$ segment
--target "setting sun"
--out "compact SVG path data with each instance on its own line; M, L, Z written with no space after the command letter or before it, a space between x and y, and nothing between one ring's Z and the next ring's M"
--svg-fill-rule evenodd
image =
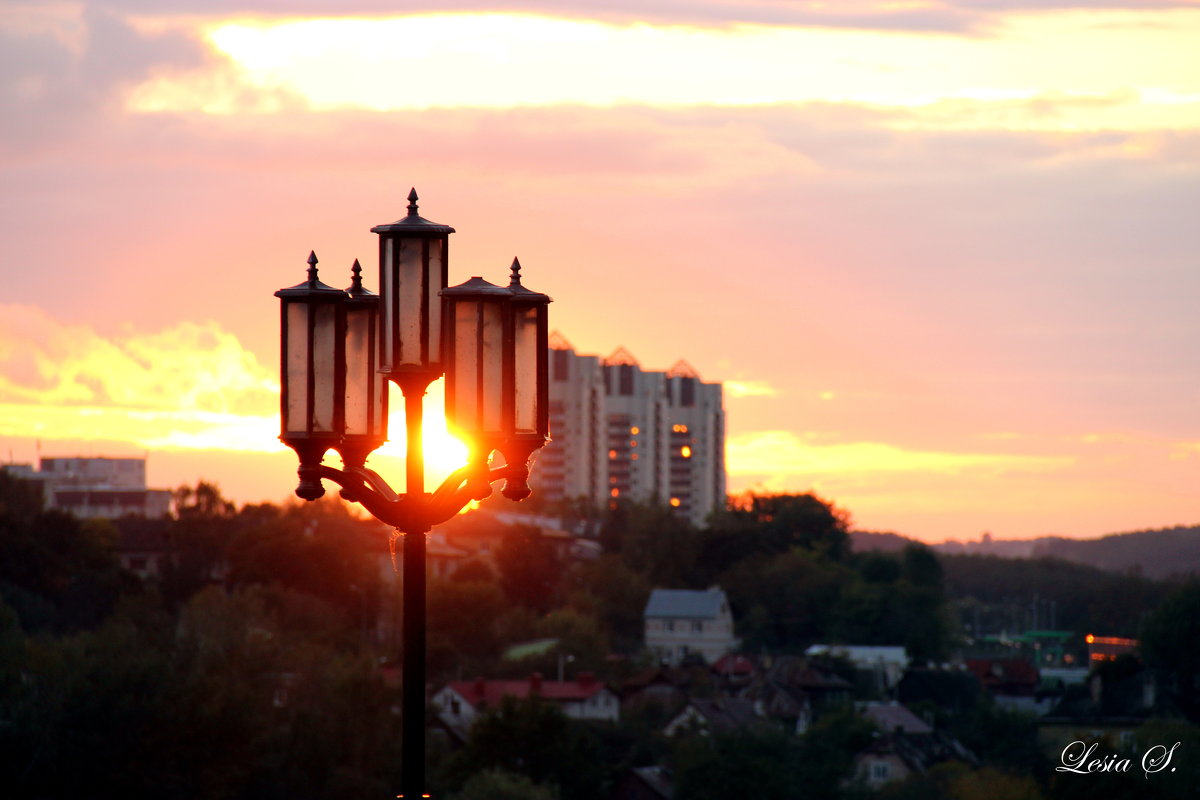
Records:
M467 464L469 447L461 440L452 435L448 429L444 412L444 378L432 383L424 399L423 414L423 445L425 461L426 491L431 491L455 470ZM397 491L401 491L406 450L405 421L402 396L398 388L392 387L390 391L389 440L368 460L368 465L383 475Z

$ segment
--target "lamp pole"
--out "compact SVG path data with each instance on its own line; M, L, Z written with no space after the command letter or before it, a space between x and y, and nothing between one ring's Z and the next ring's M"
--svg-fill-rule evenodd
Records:
M307 281L276 292L281 301L281 441L294 449L299 459L297 495L311 501L324 495L323 479L339 485L343 499L358 503L403 536L403 614L401 798L425 796L426 536L432 527L456 515L471 501L489 497L492 482L505 479L503 494L514 502L528 496L529 457L548 441L547 307L551 298L522 286L519 263L514 258L508 287L495 286L478 277L448 289L448 236L455 229L421 218L413 189L405 218L370 229L379 236L381 294L364 290L357 259L352 268L352 285L344 292L319 282L315 252L309 255ZM423 398L431 382L447 376L446 419L469 440L470 458L432 493L425 492L422 438ZM364 465L370 453L387 440L388 382L396 384L403 394L406 423L405 493L397 494L380 475ZM322 460L330 448L340 453L344 469L326 466ZM490 461L493 453L500 452L504 466L492 468Z

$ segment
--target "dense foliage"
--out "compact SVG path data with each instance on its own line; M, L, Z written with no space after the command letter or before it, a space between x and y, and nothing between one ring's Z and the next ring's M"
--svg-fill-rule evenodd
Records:
M356 517L339 501L234 507L209 483L180 489L173 519L85 521L44 509L33 487L0 472L0 782L12 797L299 798L386 796L399 784L398 593L386 528ZM1146 659L1164 672L1166 689L1184 700L1195 697L1196 587L1188 586L1166 603L1163 585L1126 575L1104 580L1061 563L942 558L916 544L894 554L851 552L848 514L813 496L745 496L699 530L662 507L628 504L599 512L574 504L573 520L592 533L602 552L595 560L573 560L534 527L502 526L487 514L468 515L446 526L452 542L492 536L492 558L472 557L447 578L430 578L428 601L430 683L482 675L497 678L589 670L614 683L651 663L642 652L643 609L653 587L726 589L747 653L798 653L816 642L904 645L919 663L945 660L963 637L962 602L999 605L1018 588L1057 601L1060 619L1081 630L1101 619L1116 633L1143 631ZM432 731L429 746L434 796L582 800L605 797L631 767L669 766L682 797L859 797L865 790L851 780L851 755L873 736L869 726L850 713L824 716L803 736L772 728L666 740L660 731L668 709L632 709L619 724L586 724L565 717L557 707L530 699L489 710L457 750ZM978 701L951 713L938 711L938 723L980 754L984 770L944 769L888 789L887 796L976 797L1070 796L1071 784L1052 784L1030 720ZM143 581L121 567L117 542L148 542L169 555L155 578ZM692 675L692 696L712 696L712 676L700 667ZM506 659L511 646L540 639L552 645Z

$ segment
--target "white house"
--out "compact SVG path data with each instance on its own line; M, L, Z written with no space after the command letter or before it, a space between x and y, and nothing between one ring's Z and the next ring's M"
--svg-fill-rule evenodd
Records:
M653 589L644 612L646 646L662 660L673 665L679 664L686 655L698 654L711 664L724 655L737 649L740 643L734 635L732 615L725 593L716 585L704 591L687 590Z
M620 700L615 692L589 672L580 672L574 681L544 681L538 672L524 680L494 680L454 681L447 684L433 696L431 701L444 722L461 731L467 730L478 716L488 708L498 706L505 695L523 700L533 694L558 705L568 717L579 719L592 719L614 721L619 720Z
M910 663L906 649L900 646L844 645L814 644L806 650L807 657L829 655L846 658L859 670L875 673L878 686L881 690L889 690L897 685Z

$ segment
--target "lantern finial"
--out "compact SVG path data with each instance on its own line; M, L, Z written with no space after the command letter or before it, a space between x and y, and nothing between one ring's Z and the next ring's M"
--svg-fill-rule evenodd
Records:
M315 255L315 251L311 251L307 261L309 265L308 272L308 281L313 287L317 282L317 266L318 260Z
M521 266L517 257L514 257L511 267L510 287L519 286L521 285L520 274Z
M352 282L351 287L347 290L352 294L358 294L362 292L361 266L357 258L355 259L352 266Z
M415 189L415 187L412 187L407 197L409 204L407 208L409 216L418 216L418 209L417 200L419 199Z

